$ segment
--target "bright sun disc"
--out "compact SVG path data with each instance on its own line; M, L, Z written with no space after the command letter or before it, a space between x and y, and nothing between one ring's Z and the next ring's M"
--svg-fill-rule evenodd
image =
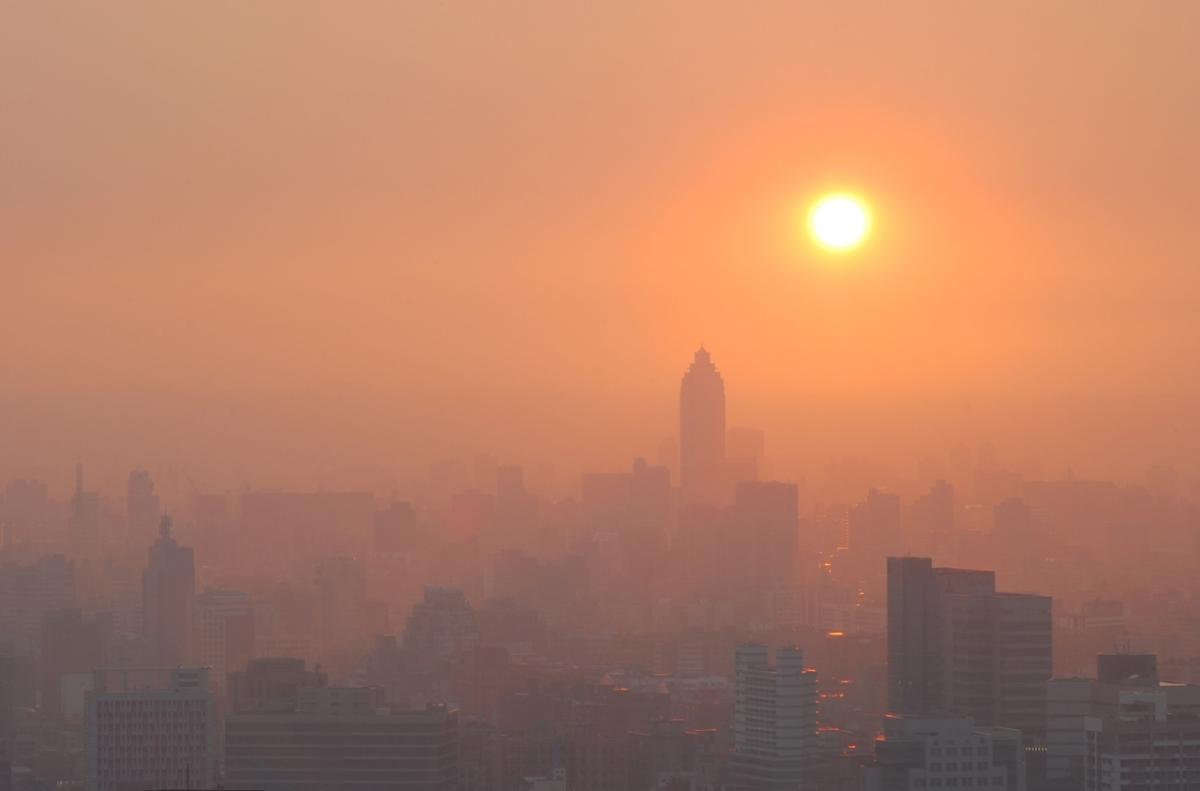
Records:
M813 207L809 215L808 222L810 232L816 241L825 249L836 252L847 251L860 245L870 230L870 214L865 204L853 195L843 193L823 196Z

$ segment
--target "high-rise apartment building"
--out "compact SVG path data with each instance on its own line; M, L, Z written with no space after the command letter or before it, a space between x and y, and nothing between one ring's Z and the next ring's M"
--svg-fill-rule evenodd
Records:
M801 651L793 646L777 649L772 666L767 646L759 644L747 644L737 647L735 657L735 689L734 750L730 764L731 786L739 791L793 791L803 785L815 755L817 731L817 676L815 671L804 667Z
M85 721L87 752L87 791L126 791L136 789L212 787L217 753L214 703L208 689L208 670L190 668L152 671L119 671L99 670L94 673L93 688L85 697Z
M724 383L707 350L702 347L695 353L693 362L683 376L680 393L680 479L682 502L686 504L722 504L724 496L726 424Z

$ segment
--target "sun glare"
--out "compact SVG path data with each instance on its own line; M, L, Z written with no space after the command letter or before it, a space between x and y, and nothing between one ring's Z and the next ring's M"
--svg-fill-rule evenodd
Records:
M871 222L870 212L864 202L852 194L844 193L823 195L813 206L808 217L808 228L815 241L822 247L832 252L845 252L856 248L864 241L870 230Z

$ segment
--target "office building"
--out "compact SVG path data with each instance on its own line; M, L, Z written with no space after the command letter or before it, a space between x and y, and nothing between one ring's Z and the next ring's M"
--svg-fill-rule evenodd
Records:
M351 789L390 791L452 791L458 784L458 725L456 713L441 707L393 713L386 709L369 710L371 690L339 690L330 688L300 689L296 710L288 713L233 715L227 719L225 733L226 755L226 789L256 789L260 791L345 791Z
M1200 721L1200 685L1163 682L1158 676L1157 659L1153 654L1100 654L1095 678L1054 678L1047 683L1046 775L1053 789L1086 789L1092 791L1144 787L1176 789L1189 788L1171 782L1200 782L1200 743L1195 743Z
M735 690L734 749L730 764L731 786L740 791L794 791L804 783L815 755L817 732L817 676L815 671L804 667L801 651L793 647L778 648L771 664L767 647L760 644L748 644L737 647L735 655Z
M1020 731L1015 729L977 726L970 718L935 717L891 715L885 719L883 738L876 741L875 759L862 769L862 791L925 791L929 789L972 788L1000 791L1026 791L1025 752Z
M166 670L99 670L94 673L93 688L85 697L85 720L87 764L87 791L126 791L130 789L205 788L213 785L217 754L214 703L208 689L208 670L191 668Z
M327 686L327 676L317 670L307 670L303 659L277 657L251 660L245 669L230 673L228 677L228 711L239 714L284 713L295 711L299 705L300 693L304 690Z
M951 714L972 717L978 725L1020 728L1029 744L1038 745L1044 736L1046 683L1052 673L1051 600L1045 596L996 592L993 572L932 567L930 558L888 558L888 673L889 711L899 714Z

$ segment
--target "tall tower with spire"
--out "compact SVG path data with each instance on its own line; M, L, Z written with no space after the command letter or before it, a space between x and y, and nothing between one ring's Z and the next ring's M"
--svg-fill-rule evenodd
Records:
M159 663L165 667L175 667L188 660L193 604L195 593L195 571L193 550L177 544L171 533L172 523L170 516L163 515L160 525L160 537L149 549L147 565L143 573L143 635L153 641L157 650Z
M701 346L682 379L680 394L680 481L683 504L720 504L723 498L726 430L724 383L707 350Z

